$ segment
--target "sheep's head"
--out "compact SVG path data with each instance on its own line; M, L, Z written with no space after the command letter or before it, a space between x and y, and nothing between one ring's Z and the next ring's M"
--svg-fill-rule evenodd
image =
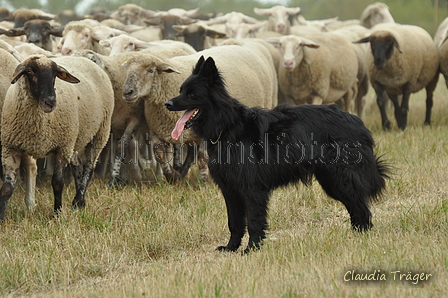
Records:
M288 71L292 71L301 63L305 56L304 47L315 49L321 47L313 41L305 38L293 35L288 35L280 37L272 37L267 39L267 41L278 47L282 55L282 66Z
M281 34L289 34L291 23L289 19L291 17L297 16L301 11L301 7L286 7L279 5L277 5L270 8L264 9L254 7L254 12L259 15L264 16L269 16L269 22L270 26L269 30L271 30Z
M24 77L25 85L33 99L37 101L42 110L46 113L52 112L56 107L56 95L54 86L56 77L64 81L71 83L77 83L80 81L68 72L65 68L56 64L56 63L45 56L41 55L35 55L28 58L19 64L15 70L11 84L15 84L21 77Z
M388 61L391 57L395 48L399 53L403 53L398 42L394 35L390 32L385 30L378 31L374 31L371 35L360 40L354 43L365 43L370 42L371 52L373 56L374 61L374 65L379 69L383 69Z
M157 85L157 77L162 73L171 73L173 72L180 73L176 68L153 56L142 54L136 54L122 64L127 74L125 82L123 85L123 98L127 103L132 104L136 103L141 98L150 96L154 85Z

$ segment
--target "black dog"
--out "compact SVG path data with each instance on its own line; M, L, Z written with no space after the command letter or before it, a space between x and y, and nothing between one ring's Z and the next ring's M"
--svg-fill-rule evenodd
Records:
M246 107L228 94L224 81L211 57L206 60L201 56L195 67L192 74L181 86L180 95L164 103L170 111L186 111L173 130L172 137L177 140L184 129L190 128L203 139L209 155L209 168L211 175L221 190L225 199L231 236L227 245L218 247L219 250L232 251L238 250L247 225L250 238L246 252L253 248L258 248L267 228L267 210L269 197L273 189L299 180L306 184L310 184L314 176L329 196L342 202L349 212L352 228L358 231L369 230L372 226L368 199L377 198L385 187L385 180L388 176L388 167L376 157L373 151L374 141L370 132L359 118L341 110L337 105L317 105L279 106L271 110Z

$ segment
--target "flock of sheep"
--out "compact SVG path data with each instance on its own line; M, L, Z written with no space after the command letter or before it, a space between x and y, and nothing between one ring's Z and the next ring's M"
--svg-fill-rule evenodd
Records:
M59 211L64 183L64 170L69 164L76 184L75 207L85 206L84 194L95 169L97 177L109 179L109 185L114 186L125 180L143 181L153 177L175 181L184 177L193 163L198 164L200 180L207 181L207 157L200 139L188 130L184 132L179 142L173 141L171 132L181 115L165 110L164 103L178 94L180 85L188 77L199 56L213 57L224 77L230 94L250 107L272 108L278 104L312 104L337 103L345 110L363 116L364 98L371 85L375 91L384 129L391 129L391 123L386 114L388 98L393 104L399 129L406 129L410 94L425 88L427 92L427 108L425 124L430 124L433 93L441 72L448 79L448 20L443 21L434 38L419 26L396 24L386 4L378 2L366 7L357 20L306 20L299 7L274 6L266 9L253 8L260 20L235 12L213 16L200 13L199 9L187 10L177 8L166 11L152 11L133 4L122 5L113 14L100 11L81 19L70 11L61 12L58 16L34 9L0 10L0 59L4 69L0 74L1 139L4 182L0 192L0 221L4 216L4 210L17 182L20 163L25 168L26 207L33 209L36 176L40 168L51 174L55 199L54 210Z

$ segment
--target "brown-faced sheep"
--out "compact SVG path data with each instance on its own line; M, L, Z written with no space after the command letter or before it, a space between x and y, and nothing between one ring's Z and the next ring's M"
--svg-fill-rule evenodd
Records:
M387 96L392 100L395 111L395 116L399 129L406 129L410 95L424 88L426 89L426 114L424 123L428 126L431 122L431 111L433 104L433 93L438 81L439 55L438 50L429 33L417 26L409 25L401 25L393 23L377 24L369 36L359 40L357 43L365 43L370 42L370 50L367 54L367 59L369 78L372 86L376 92L377 100L381 115L383 129L390 129L391 125L386 112ZM402 95L401 104L397 98Z
M60 211L62 204L62 193L64 185L63 170L67 164L71 165L76 186L76 194L73 201L73 207L85 207L85 193L98 157L109 137L111 116L113 111L113 91L111 83L105 72L93 62L81 57L60 57L52 60L42 55L36 55L29 57L19 64L13 74L12 84L8 90L3 107L2 118L2 136L1 134L3 165L5 179L0 191L0 219L4 219L6 205L13 192L21 161L25 162L26 181L30 191L34 191L36 172L35 159L44 157L51 153L55 154L55 166L52 182L54 197L54 212Z
M345 103L345 110L350 111L353 97L356 93L357 87L358 60L354 50L347 39L341 37L336 34L324 33L320 35L313 37L313 40L306 38L293 35L289 35L273 38L266 39L279 47L283 58L279 67L278 76L280 90L284 96L287 103L294 104L313 103L311 104L333 103L343 98Z

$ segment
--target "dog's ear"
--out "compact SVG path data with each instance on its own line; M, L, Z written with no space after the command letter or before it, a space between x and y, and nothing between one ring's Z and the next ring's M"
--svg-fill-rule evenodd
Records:
M213 81L217 79L219 79L219 75L215 62L212 57L210 57L203 63L202 67L200 71L200 75L207 78L209 81Z
M205 61L204 56L201 56L196 64L196 65L193 70L192 74L195 75L199 74L200 71L204 62Z

